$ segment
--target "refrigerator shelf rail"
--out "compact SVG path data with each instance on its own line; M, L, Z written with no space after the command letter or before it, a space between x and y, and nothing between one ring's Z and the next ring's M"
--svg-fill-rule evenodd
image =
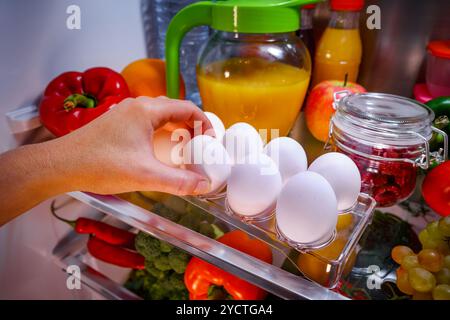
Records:
M284 299L338 300L343 300L347 298L318 284L288 272L276 266L258 260L244 253L229 247L215 240L202 235L194 231L162 217L157 214L112 195L102 195L80 192L70 192L70 196L104 213L111 215L132 227L147 233L161 240L166 241L192 255L196 256L244 279Z

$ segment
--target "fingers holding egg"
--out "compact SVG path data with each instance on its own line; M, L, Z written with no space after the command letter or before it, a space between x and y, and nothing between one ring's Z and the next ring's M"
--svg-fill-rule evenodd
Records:
M188 142L183 149L183 155L185 168L207 177L210 182L210 193L214 193L223 189L230 174L231 170L231 160L223 145L216 139L207 135L198 135Z
M215 138L221 142L222 142L223 137L225 134L225 127L223 123L219 117L215 114L210 112L204 112L204 113L209 120L214 130L214 134Z
M153 134L152 140L153 144L153 150L155 158L161 162L171 167L177 167L181 165L183 161L183 154L182 149L190 139L190 132L182 128L172 131L167 130L163 127L156 130Z

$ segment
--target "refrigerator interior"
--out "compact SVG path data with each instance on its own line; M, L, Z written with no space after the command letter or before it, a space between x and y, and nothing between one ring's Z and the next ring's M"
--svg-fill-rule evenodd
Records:
M139 0L95 0L62 1L44 0L37 1L29 0L0 0L0 38L2 42L0 53L0 95L2 99L0 106L0 153L29 141L27 135L10 135L5 115L8 111L35 104L46 84L57 75L63 72L73 70L84 70L91 67L104 65L119 71L130 61L145 57L146 53L142 21ZM51 251L58 241L68 232L69 228L51 218L49 211L49 200L0 228L0 299L69 299L90 298L92 293L76 290L67 290L65 282L67 277L53 261ZM77 4L81 10L81 30L70 30L66 28L67 6ZM71 213L75 216L89 214L93 211L84 205Z
M49 81L62 72L72 70L84 70L94 66L106 66L119 71L131 61L146 57L147 51L141 10L142 0L79 0L75 1L63 0L0 0L0 37L3 43L0 53L0 153L24 144L49 138L44 128L21 134L11 134L5 116L8 111L36 104L43 89ZM0 299L72 299L137 298L120 288L130 271L108 266L89 258L80 246L85 243L85 239L74 235L69 226L54 219L50 214L49 208L52 198L0 228ZM448 34L450 25L441 4L448 7L450 3L436 0L424 2L418 1L397 1L382 0L367 2L379 4L383 11L382 22L389 30L371 31L366 29L363 34L365 52L359 80L369 90L412 96L411 88L416 81L423 80L424 48L428 40ZM92 285L82 286L82 290L68 290L66 285L67 275L63 270L74 255L87 265L103 272L113 283L92 275ZM111 208L102 210L110 215L101 214L99 208L108 201L97 201L82 193L71 195L81 201L73 201L63 212L65 218L72 219L81 216L103 219L117 223L111 216L116 216ZM308 147L313 158L322 153L322 145L308 133L301 113L290 135ZM70 30L66 27L67 7L74 4L81 8L81 30ZM396 27L399 16L403 14L403 7L413 5L410 16L401 23L401 28ZM257 278L257 270L249 273L230 267L239 274ZM389 210L406 219L407 215L400 207L396 207ZM317 295L311 294L308 298L327 298L326 291L318 290ZM69 251L70 246L61 246L73 240L78 250ZM57 198L59 204L71 199L68 194ZM112 289L106 292L98 283L102 283ZM419 226L421 221L413 219L410 224ZM330 293L329 299L340 298ZM289 291L297 288L289 288L285 297L289 297ZM387 49L391 54L387 56L383 54ZM263 281L263 285L268 286L271 282ZM318 21L327 17L317 16ZM413 27L410 23L421 22ZM54 256L57 251L63 256ZM393 27L397 32L389 32ZM300 283L299 288L306 284Z

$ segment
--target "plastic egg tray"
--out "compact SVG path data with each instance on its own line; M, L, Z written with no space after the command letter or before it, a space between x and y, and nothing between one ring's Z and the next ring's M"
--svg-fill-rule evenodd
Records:
M328 288L332 288L336 286L343 275L350 270L359 249L358 243L366 228L370 224L376 203L374 199L364 193L360 194L355 204L349 209L339 213L339 220L336 229L331 237L312 243L299 243L286 238L277 227L274 208L268 210L255 217L242 216L235 212L228 206L225 194L222 193L214 196L200 197L184 197L184 199L199 207L223 221L245 231L251 235L267 243L276 250L285 252L287 258L303 276ZM323 268L323 272L318 272L309 268L302 268L302 264L296 262L300 255L306 255L299 258L318 268ZM295 251L293 256L291 249Z

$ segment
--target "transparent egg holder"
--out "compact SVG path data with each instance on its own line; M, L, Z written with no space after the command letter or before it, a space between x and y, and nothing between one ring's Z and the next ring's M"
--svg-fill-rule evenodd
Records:
M314 242L302 243L294 241L285 236L276 224L275 204L256 216L246 216L233 211L229 205L226 196L226 192L222 190L218 193L195 197L189 196L183 198L213 215L217 218L246 232L252 236L265 242L275 249L282 252L298 272L310 280L317 282L328 289L336 287L347 269L347 263L351 264L352 257L355 257L359 249L358 243L367 227L371 222L376 202L373 198L364 193L360 193L354 205L349 209L339 212L339 216L350 214L351 218L347 216L347 220L352 221L347 225L334 230L331 235ZM308 255L307 260L312 261L323 269L326 279L322 275L320 280L313 274L299 267L295 261L298 255ZM342 247L336 252L331 255L324 249L332 244L338 237ZM342 246L342 239L345 239L345 244ZM291 248L296 251L293 256Z

